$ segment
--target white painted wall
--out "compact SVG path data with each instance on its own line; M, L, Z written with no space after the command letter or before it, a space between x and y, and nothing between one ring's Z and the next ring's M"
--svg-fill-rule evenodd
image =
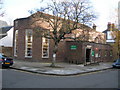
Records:
M13 28L12 28L7 32L7 36L1 39L0 40L0 46L10 47L14 46L12 45L13 41Z

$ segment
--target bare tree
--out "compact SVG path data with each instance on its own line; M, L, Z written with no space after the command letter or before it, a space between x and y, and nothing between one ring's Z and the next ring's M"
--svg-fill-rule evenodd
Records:
M58 51L58 46L61 40L68 39L77 39L74 37L69 37L66 35L73 33L71 32L77 29L82 29L87 28L89 27L84 24L90 24L93 20L94 18L95 20L95 16L91 9L91 8L90 4L88 0L71 0L67 2L67 1L60 2L53 0L50 1L53 3L48 4L48 6L47 7L43 7L39 9L36 10L41 12L37 13L39 14L34 14L33 17L34 18L38 17L37 18L32 24L33 24L38 21L42 20L48 23L50 27L51 30L46 31L48 32L43 31L45 32L40 32L39 28L36 29L37 32L37 30L42 34L40 35L46 38L51 39L52 39L54 43L53 56L53 58L51 66L53 67L55 66L56 58L56 54ZM48 15L44 13L48 13L52 15Z

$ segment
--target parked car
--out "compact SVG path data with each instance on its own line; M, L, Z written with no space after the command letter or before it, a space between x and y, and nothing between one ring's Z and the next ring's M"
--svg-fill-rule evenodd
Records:
M0 54L0 63L2 66L3 67L8 67L13 65L13 59L8 57L1 53Z
M113 68L120 68L120 59L118 59L112 64Z

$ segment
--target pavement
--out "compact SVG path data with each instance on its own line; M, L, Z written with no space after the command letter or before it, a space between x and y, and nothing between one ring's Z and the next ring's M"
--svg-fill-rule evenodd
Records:
M56 63L56 67L53 68L51 67L50 66L51 63L46 63L36 62L32 62L20 60L15 60L13 65L10 67L18 70L22 70L24 71L36 73L41 74L50 75L65 76L76 75L86 73L94 72L108 69L112 68L112 62L102 62L98 64L88 65L84 66L83 64L75 65L77 64L62 63Z

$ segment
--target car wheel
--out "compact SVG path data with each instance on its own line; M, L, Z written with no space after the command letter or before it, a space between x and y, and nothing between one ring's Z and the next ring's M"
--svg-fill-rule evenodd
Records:
M114 68L116 68L116 66L111 66Z
M9 66L2 65L2 68L9 68Z

